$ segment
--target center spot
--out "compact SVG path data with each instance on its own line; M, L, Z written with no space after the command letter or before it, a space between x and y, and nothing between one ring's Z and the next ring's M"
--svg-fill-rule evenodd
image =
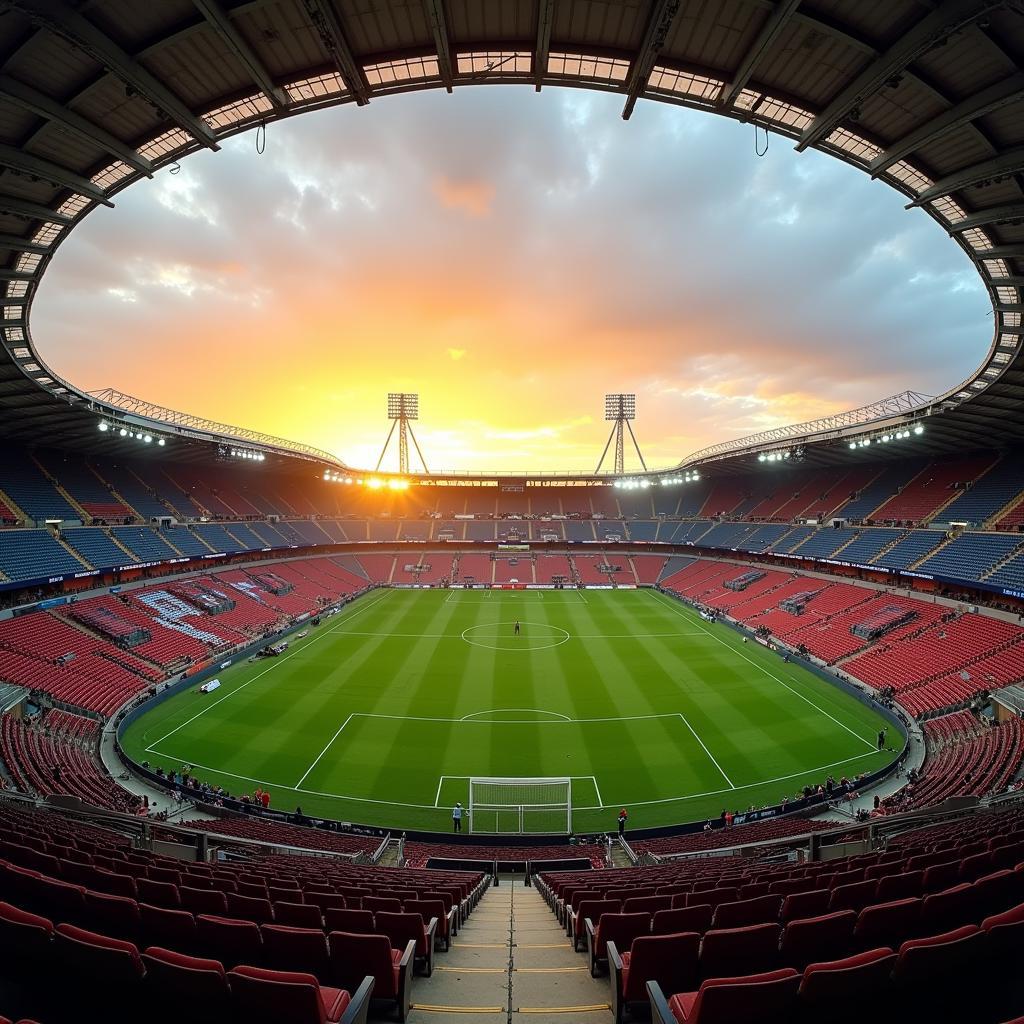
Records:
M540 650L558 646L570 640L570 634L563 628L544 623L520 622L520 635L515 635L515 621L514 621L481 624L467 628L461 635L463 640L471 645L493 650L510 651L521 650L525 651Z

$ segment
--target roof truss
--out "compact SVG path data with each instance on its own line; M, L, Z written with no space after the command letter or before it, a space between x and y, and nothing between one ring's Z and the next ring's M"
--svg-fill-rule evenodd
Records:
M870 170L874 178L913 151L928 145L944 134L986 115L1004 106L1024 98L1024 73L1019 72L982 90L967 99L953 106L924 125L888 146L884 152L871 163Z
M729 109L749 81L759 61L770 48L796 12L801 0L778 0L773 10L745 54L733 78L724 88L718 102L720 108Z
M917 207L958 190L987 181L1004 178L1024 170L1024 147L1009 150L997 156L962 169L935 182L932 186L925 190L912 202L905 208Z
M999 4L996 0L944 0L913 28L903 34L898 41L880 56L865 67L828 105L803 132L796 148L801 151L822 141L842 122L851 116L865 100L883 87L920 56Z
M72 110L59 104L31 86L21 82L6 74L0 74L0 98L60 126L70 132L102 148L111 155L148 176L152 176L153 166L149 160L105 130Z
M0 166L6 167L19 173L40 178L112 207L113 203L106 198L103 190L87 179L62 166L35 156L15 147L7 145L0 145Z
M621 116L625 120L629 119L639 98L642 94L650 77L655 61L665 42L681 6L681 0L655 0L651 12L640 49L633 61L627 84L627 99Z
M321 44L334 63L337 70L353 94L358 105L364 105L369 102L371 90L361 65L355 57L331 0L303 0L308 15L321 40Z
M282 89L275 85L264 63L256 54L231 20L228 13L217 0L192 0L196 7L244 67L255 85L267 96L276 111L281 112L287 107L287 98Z
M438 56L438 65L442 80L447 92L452 93L455 74L455 68L452 55L453 51L445 7L445 0L424 0L425 9L432 31Z
M10 4L23 12L35 23L59 36L90 56L158 110L168 119L190 134L201 145L214 150L218 149L215 136L207 123L192 113L183 102L155 77L85 17L62 0L9 0Z

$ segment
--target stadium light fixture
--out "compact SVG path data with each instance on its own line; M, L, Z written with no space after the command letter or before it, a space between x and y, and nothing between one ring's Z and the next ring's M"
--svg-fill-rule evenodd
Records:
M101 432L105 432L109 430L109 424L105 421L99 421L98 428Z
M923 434L924 430L924 426L920 425L915 426L913 431L915 435L919 435Z

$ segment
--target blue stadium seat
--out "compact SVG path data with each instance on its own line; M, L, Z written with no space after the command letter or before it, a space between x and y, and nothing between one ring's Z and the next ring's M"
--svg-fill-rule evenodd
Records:
M5 446L6 450L0 462L0 488L32 519L40 521L49 519L81 522L81 515L56 489L26 452Z
M815 558L828 558L837 552L839 548L850 541L858 533L855 529L847 527L842 528L822 527L797 547L791 549L794 553L804 557Z
M914 564L943 542L946 534L937 530L917 529L909 532L897 542L891 550L874 559L874 564L888 568L897 569L907 568Z
M971 527L979 527L1006 505L1021 491L1024 478L1024 460L1009 456L1002 459L970 488L943 510L939 517L944 523L965 522Z
M10 530L0 531L0 569L11 580L22 581L87 571L88 567L77 559L61 546L46 529L31 530Z
M981 580L996 565L1024 543L1024 537L1012 534L998 534L964 533L940 551L926 559L918 568L921 572L967 580Z
M900 529L884 528L870 528L865 530L844 549L841 554L842 560L862 564L868 563L877 556L880 551L902 536L906 532Z
M142 526L113 527L110 532L119 542L130 550L142 561L159 561L180 557L177 551L170 547L154 528Z
M183 555L192 557L209 555L212 549L203 543L188 527L182 526L163 528L158 531L160 537Z
M67 528L62 534L62 539L79 553L85 560L97 569L106 569L128 565L137 560L114 543L103 529L98 527Z

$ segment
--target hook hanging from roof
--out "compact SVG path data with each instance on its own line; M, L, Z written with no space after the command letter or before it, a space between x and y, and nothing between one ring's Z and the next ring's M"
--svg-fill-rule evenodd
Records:
M266 122L262 119L257 126L255 140L255 147L257 154L261 155L265 152L266 138Z
M754 144L755 154L759 157L764 157L768 151L769 139L769 133L767 128L756 124L754 126ZM762 149L759 145L758 136L759 129L764 131L764 144Z

